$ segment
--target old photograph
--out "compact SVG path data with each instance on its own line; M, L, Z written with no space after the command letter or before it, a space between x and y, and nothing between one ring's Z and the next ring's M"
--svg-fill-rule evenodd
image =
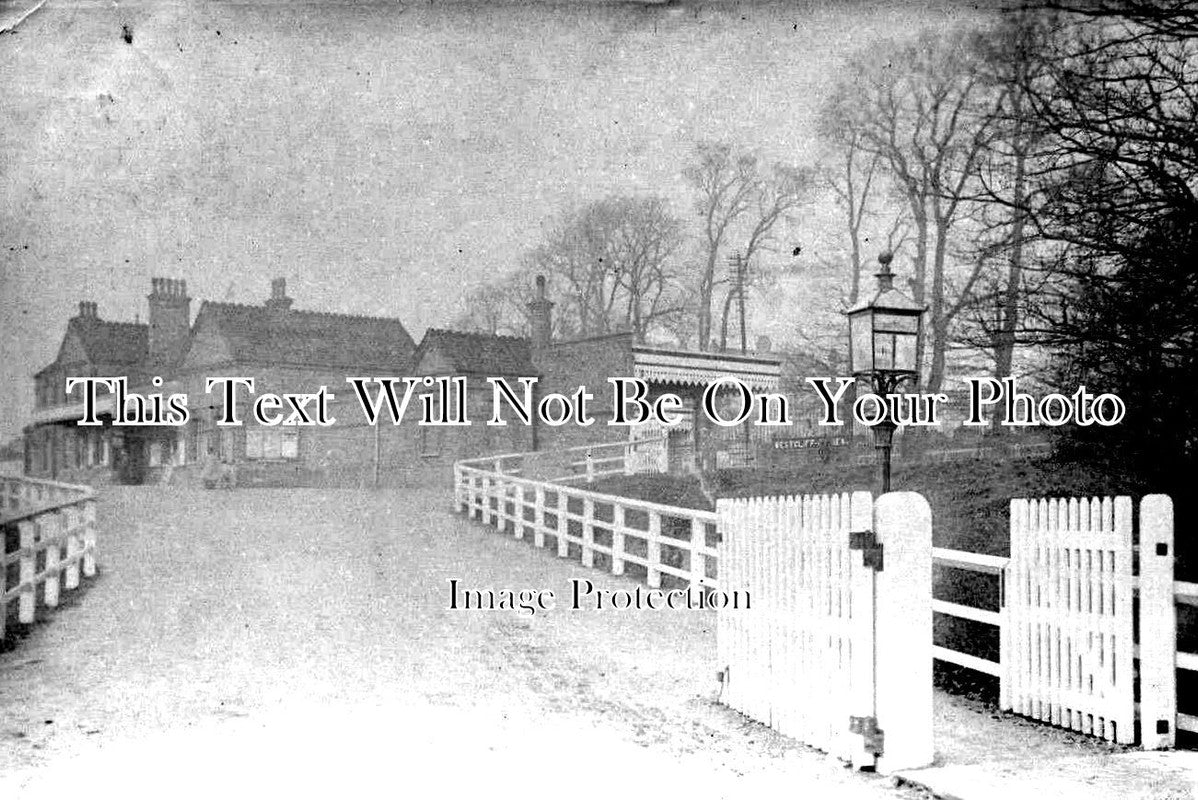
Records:
M797 0L0 0L0 797L588 797L1177 800L1198 796L1198 551L1193 489L1198 463L1198 3L1193 0Z

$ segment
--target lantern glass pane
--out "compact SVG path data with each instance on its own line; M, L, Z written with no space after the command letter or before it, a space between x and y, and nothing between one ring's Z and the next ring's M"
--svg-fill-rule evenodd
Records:
M886 331L900 333L917 334L918 316L887 313L876 313L874 327L876 331Z
M896 335L895 356L895 369L907 371L914 371L916 362L916 352L918 337L914 335Z
M873 369L872 359L870 314L867 312L850 317L851 368L853 372L866 372Z
M875 347L875 369L884 370L894 369L894 362L895 350L894 343L895 335L887 333L875 333L874 337Z

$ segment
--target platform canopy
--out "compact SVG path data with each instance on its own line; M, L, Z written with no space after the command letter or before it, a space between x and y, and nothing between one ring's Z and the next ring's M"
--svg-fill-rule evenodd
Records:
M634 376L650 383L703 387L722 378L737 378L753 391L779 391L782 364L778 358L762 355L716 353L663 349L644 346L633 346Z

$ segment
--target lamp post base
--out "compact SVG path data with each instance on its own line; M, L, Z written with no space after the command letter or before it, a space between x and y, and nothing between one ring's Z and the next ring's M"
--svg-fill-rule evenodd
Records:
M896 426L892 421L886 420L872 427L879 474L879 481L882 494L888 493L891 488L891 465L893 436Z

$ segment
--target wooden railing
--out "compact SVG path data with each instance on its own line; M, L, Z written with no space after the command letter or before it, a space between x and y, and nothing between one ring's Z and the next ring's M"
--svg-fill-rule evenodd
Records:
M88 578L96 574L95 553L96 531L95 494L90 487L4 475L0 480L0 535L4 544L0 555L0 640L4 637L9 602L16 600L18 605L18 621L25 624L34 622L39 585L43 587L42 600L46 607L53 608L59 604L60 589L72 590L78 587L81 573Z
M1000 643L1006 640L1002 630L1007 618L1002 609L1005 603L1006 571L1009 558L1004 556L991 556L943 548L933 548L933 562L935 566L964 570L997 578L1000 610L996 611L933 598L933 612L994 626L998 629ZM1000 651L1000 661L995 661L972 654L937 645L933 647L933 658L1001 678L1003 666L1000 662L1011 655ZM1178 605L1198 606L1198 582L1173 581L1174 602ZM1198 654L1177 650L1175 663L1178 670L1198 672ZM1198 733L1198 715L1177 712L1177 729ZM1138 575L1133 581L1133 590L1139 591Z
M675 507L588 491L562 484L537 481L499 471L476 461L455 464L455 509L521 539L530 533L537 548L544 547L551 538L559 557L567 558L577 552L583 566L594 567L597 555L603 556L613 574L623 575L627 564L643 566L649 587L660 587L663 574L679 578L694 589L716 587L715 512Z
M457 465L509 475L527 475L529 462L540 457L556 456L557 473L543 478L549 482L558 483L593 482L597 479L618 475L633 474L638 470L634 460L639 451L660 446L668 438L663 436L632 441L625 440L572 447L551 453L543 452L520 452L492 455L461 461Z

